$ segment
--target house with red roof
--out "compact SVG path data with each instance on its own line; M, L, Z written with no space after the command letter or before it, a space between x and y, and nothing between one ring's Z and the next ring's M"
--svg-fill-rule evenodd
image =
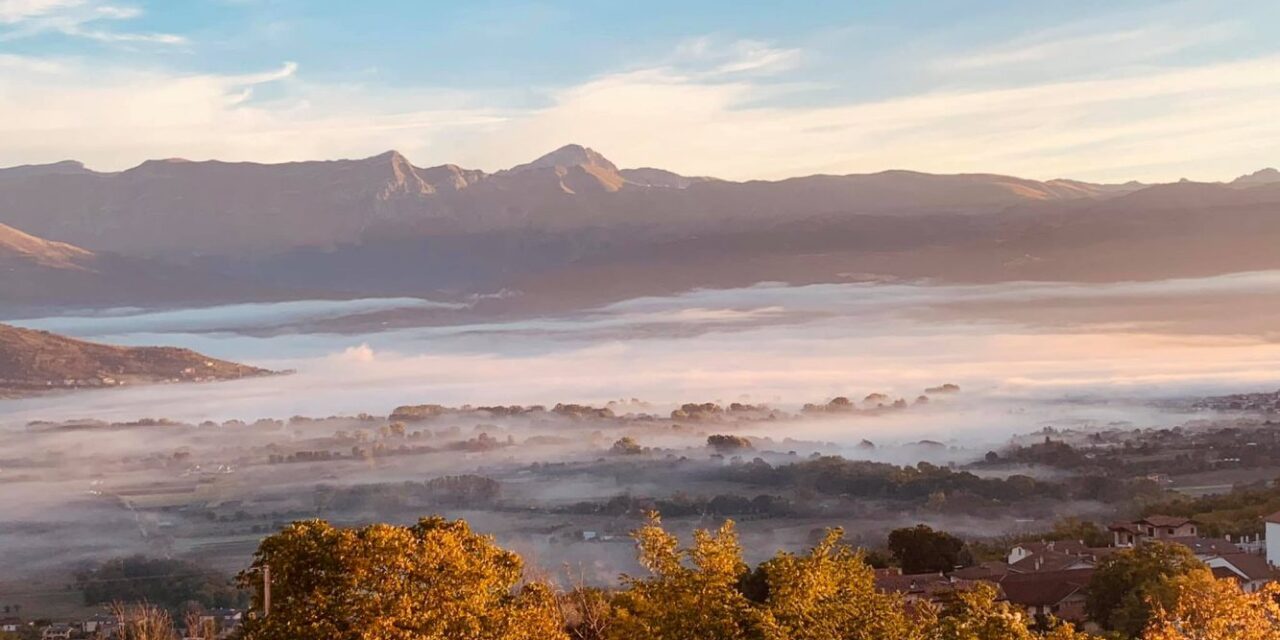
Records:
M998 582L1008 601L1024 609L1032 616L1053 616L1059 619L1079 624L1087 620L1085 605L1088 584L1095 571L1090 568L1027 573L1010 573Z
M1263 556L1247 553L1232 553L1209 558L1204 561L1214 572L1216 576L1235 580L1245 592L1251 593L1259 591L1267 584L1277 579L1277 570L1269 564ZM1229 572L1224 574L1222 570Z
M1166 540L1174 538L1193 538L1198 536L1198 528L1196 522L1190 518L1160 515L1151 515L1132 522L1114 523L1107 528L1113 533L1113 545L1117 547L1133 547L1147 539Z

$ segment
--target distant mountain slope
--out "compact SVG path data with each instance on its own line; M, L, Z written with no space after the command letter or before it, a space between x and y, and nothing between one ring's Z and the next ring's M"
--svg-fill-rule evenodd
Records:
M257 368L214 359L186 349L159 347L126 348L81 341L45 332L29 330L0 324L0 396L10 396L62 389L93 388L132 384L226 380L265 375L272 372Z
M1238 177L1229 184L1236 186L1251 186L1280 183L1280 170L1273 168L1265 168L1250 174Z
M190 268L152 260L97 253L72 245L36 237L0 223L0 317L9 316L26 308L78 306L91 307L141 305L171 302L207 301L212 302L274 297L263 287Z
M619 169L598 151L570 144L530 162L491 174L449 165L419 169L395 151L364 159L273 164L153 160L119 173L95 173L73 163L0 170L0 220L34 234L95 250L147 256L263 255L307 247L324 249L380 237L432 236L517 230L555 231L640 225L694 233L728 224L767 224L816 216L953 212L970 214L993 211L1023 203L1109 197L1124 189L1067 181L1043 182L990 174L936 175L905 171L741 183L686 177L659 169Z
M66 243L53 242L32 236L6 225L0 224L0 260L25 261L44 267L67 269L80 269L83 262L92 259L93 253Z
M645 167L641 168L620 170L619 174L630 184L639 187L654 187L683 189L698 183L717 180L709 177L693 177L683 176L674 172L661 169Z

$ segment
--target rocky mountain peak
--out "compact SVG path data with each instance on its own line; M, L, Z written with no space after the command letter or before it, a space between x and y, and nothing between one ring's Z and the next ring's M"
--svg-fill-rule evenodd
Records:
M590 148L575 144L568 144L542 156L531 162L514 167L508 171L512 173L533 169L580 166L604 170L617 173L617 167L600 153Z

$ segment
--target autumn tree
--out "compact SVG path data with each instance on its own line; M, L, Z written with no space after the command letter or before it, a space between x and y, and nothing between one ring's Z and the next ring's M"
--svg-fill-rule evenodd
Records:
M1144 640L1274 640L1280 636L1280 585L1271 584L1256 593L1246 593L1233 581L1216 579L1208 569L1195 569L1189 572L1163 579L1158 588L1173 604L1167 607L1157 600L1144 636Z
M1107 530L1094 522L1074 517L1066 517L1055 522L1051 530L1045 534L1040 535L1040 539L1047 540L1078 540L1090 547L1105 547L1111 545L1111 535Z
M932 623L931 611L923 608L909 616L903 598L876 590L874 571L865 561L863 553L841 543L842 530L832 528L821 541L805 555L782 552L759 566L753 577L758 576L759 589L755 595L763 604L783 637L792 640L873 640L882 639L909 640L924 639Z
M490 537L474 534L465 522L432 517L409 527L379 524L358 528L336 528L321 520L299 521L262 541L251 566L238 577L243 586L254 589L253 613L244 625L244 640L537 640L565 638L551 590L540 584L527 584L517 589L523 571L520 557L495 545ZM271 614L263 616L263 571L269 565L272 584Z
M611 448L611 453L618 455L637 455L643 453L643 448L632 438L628 436L624 436L616 441Z
M733 523L727 520L715 534L704 530L695 531L693 547L682 549L677 538L663 529L657 514L651 514L649 522L634 533L638 546L641 565L651 573L648 577L623 576L625 590L615 595L613 616L605 636L610 640L687 640L693 638L724 640L771 639L772 620L749 601L736 587L747 570Z
M923 523L914 527L896 529L888 536L888 547L904 573L919 573L951 571L967 561L964 541L944 531L936 531Z
M607 631L613 612L611 593L603 589L585 586L580 581L577 586L561 594L557 600L565 629L571 640L605 640Z
M707 437L707 446L719 453L725 454L738 453L755 449L750 440L745 437L733 435L718 434L714 434Z
M1024 611L1005 601L1000 601L997 589L989 583L979 583L971 588L954 590L946 599L934 634L930 637L934 640L1086 640L1091 637L1084 633L1076 631L1072 625L1051 621L1049 630L1042 633L1033 630L1031 619Z
M1148 625L1154 608L1171 609L1173 605L1171 591L1160 587L1169 580L1204 566L1186 546L1149 541L1133 549L1127 549L1111 555L1100 563L1090 581L1087 594L1086 609L1091 619L1103 627L1129 637L1138 637Z

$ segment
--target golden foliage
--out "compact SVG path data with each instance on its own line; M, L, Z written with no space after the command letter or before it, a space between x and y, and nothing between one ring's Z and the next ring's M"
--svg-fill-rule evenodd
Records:
M677 538L663 529L657 516L652 515L649 523L634 533L640 549L640 562L652 575L647 578L623 577L627 588L613 598L614 611L606 633L608 640L686 640L697 638L724 640L762 639L771 637L772 620L749 601L735 586L746 571L733 523L728 521L714 534L701 530L697 531L692 549L681 549Z
M1037 633L1031 628L1033 622L1025 612L1007 602L999 601L997 589L990 584L980 583L970 589L956 590L946 605L940 618L935 638L940 640L1085 640L1091 636L1075 630L1070 624L1054 624L1052 629L1044 633Z
M1272 583L1256 593L1246 593L1233 581L1216 579L1208 569L1201 569L1168 580L1162 585L1169 589L1173 597L1174 605L1167 608L1156 602L1151 621L1143 636L1145 640L1280 640L1280 587Z
M864 561L862 553L840 543L843 531L834 528L806 555L780 553L759 567L768 590L764 605L777 627L778 637L796 640L869 640L885 638L908 640L923 639L933 624L933 611L923 607L910 616L902 597L881 592L876 589L873 569Z
M240 575L241 584L255 589L255 614L245 622L244 640L1088 640L1092 636L1051 620L1048 630L1038 629L1024 610L1001 599L997 586L981 583L955 590L937 606L877 590L874 573L859 552L842 543L838 528L805 554L781 552L752 571L747 567L733 522L727 521L716 531L697 530L687 548L654 516L634 534L646 577L623 576L622 588L614 591L582 586L560 594L543 583L523 583L522 559L470 530L465 522L428 518L411 527L376 525L353 529L336 528L318 520L298 522L262 542L252 566ZM1273 585L1251 595L1232 582L1216 580L1206 568L1177 565L1180 570L1141 584L1151 616L1142 640L1280 640L1280 587ZM169 636L173 627L165 612L146 607L132 612L127 637L138 640ZM262 571L269 564L273 578L271 615L263 617ZM1155 568L1169 564L1157 553Z
M497 547L489 537L474 534L465 522L428 517L411 527L378 524L356 529L340 529L318 520L297 522L262 542L252 566L239 577L242 585L255 589L255 609L263 606L262 571L269 564L273 583L271 614L245 622L245 640L547 640L564 637L551 589L537 584L515 589L522 576L522 560L515 554Z

